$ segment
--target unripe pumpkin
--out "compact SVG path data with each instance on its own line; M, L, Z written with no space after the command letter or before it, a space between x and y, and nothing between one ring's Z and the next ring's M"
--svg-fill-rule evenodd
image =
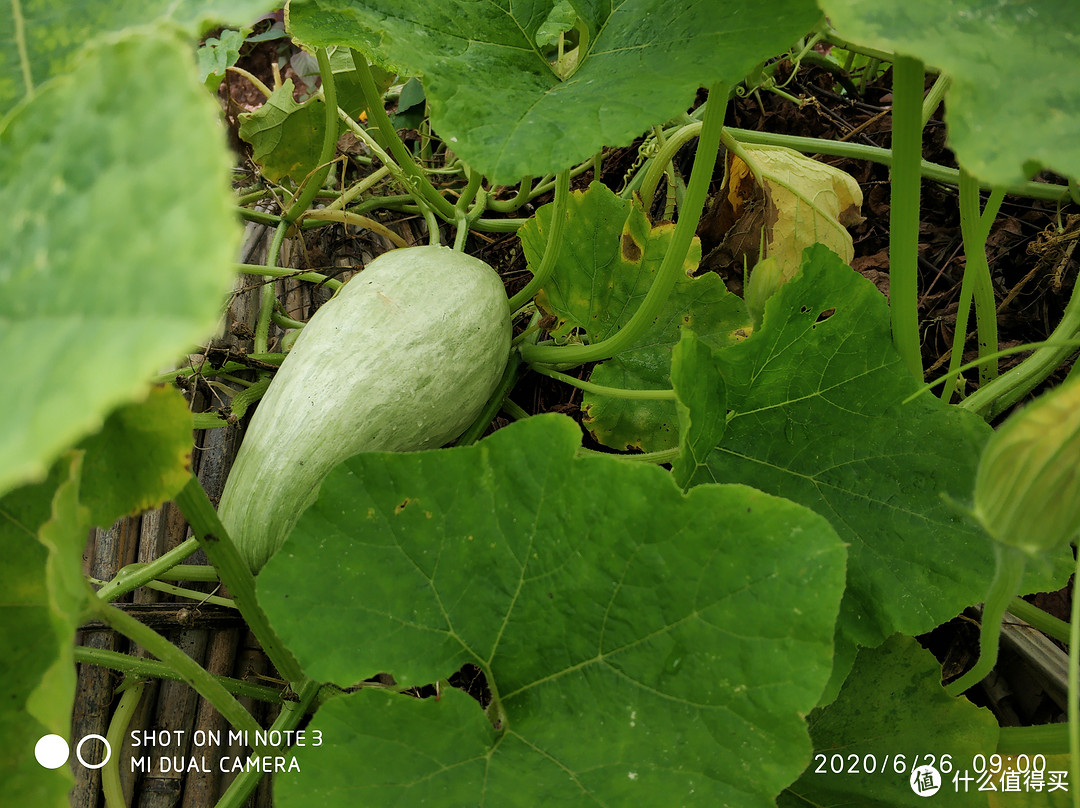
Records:
M336 464L359 452L416 450L441 447L461 434L477 417L500 380L509 355L511 331L509 306L501 279L492 268L480 260L449 248L426 246L394 250L377 258L318 310L300 334L256 410L227 481L218 510L219 517L254 572L260 569L286 538L301 513L316 499L322 480Z

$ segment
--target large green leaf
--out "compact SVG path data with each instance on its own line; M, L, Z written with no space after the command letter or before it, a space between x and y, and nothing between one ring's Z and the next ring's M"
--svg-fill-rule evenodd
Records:
M909 782L913 768L933 764L943 779L937 801L958 807L987 805L987 793L952 783L952 775L970 769L975 755L982 754L986 759L995 752L998 739L998 724L991 712L947 695L940 684L940 664L912 638L897 635L886 641L880 648L860 650L851 673L833 705L815 711L807 718L816 753L811 766L780 800L780 808L806 808L810 806L859 806L863 808L920 808L935 800L915 791Z
M877 645L892 633L918 634L932 628L983 597L994 568L989 540L950 509L941 493L963 502L970 498L980 449L992 430L980 419L927 395L902 404L919 386L903 366L891 342L888 306L879 292L825 247L815 246L806 250L802 271L767 301L762 327L745 341L716 352L727 387L727 407L733 411L718 447L696 466L690 482L741 482L801 503L824 515L850 546L848 585L840 621L847 636L863 645Z
M318 166L324 132L326 127L325 104L321 99L313 98L302 104L297 104L293 97L294 84L287 78L255 112L240 114L239 135L253 147L252 157L260 166L264 175L275 183L288 175L297 183L304 181L309 173Z
M587 192L574 192L568 199L564 238L553 273L538 297L539 305L559 318L551 333L562 338L576 332L594 343L614 333L628 321L646 295L670 243L674 225L651 226L639 203L621 199L600 183L592 183ZM670 390L671 353L683 327L689 327L707 344L717 348L737 342L752 331L743 301L728 292L721 278L712 272L691 279L700 258L700 245L695 239L685 262L686 276L680 276L658 318L632 347L592 369L591 382L618 388ZM582 400L586 426L600 442L618 449L639 448L650 451L672 448L678 443L676 407L672 401L627 400L587 392ZM529 264L538 265L545 249L551 214L551 205L540 208L519 232Z
M0 434L0 493L28 480L39 479L62 450L99 427L113 407L144 395L148 376L214 330L229 283L241 232L232 209L228 178L230 164L217 109L195 77L191 49L174 34L144 32L91 49L71 73L58 77L5 121L0 133L0 206L6 220L0 234L0 371L8 394Z
M816 702L831 670L833 630L844 576L844 548L826 521L805 508L742 486L701 486L684 495L662 469L605 457L575 458L581 434L571 419L548 414L516 423L474 446L418 453L357 455L334 470L322 484L319 497L257 579L259 598L272 624L309 676L347 686L386 671L402 686L444 680L468 663L480 668L496 700L487 713L461 693L444 691L439 701L368 691L330 702L311 724L349 751L299 750L301 771L279 779L276 795L280 806L423 805L624 805L772 806L774 798L809 762L804 716Z
M193 36L204 32L213 23L247 24L276 5L270 0L99 0L59 3L54 0L11 0L0 14L0 118L18 100L31 95L46 80L71 68L77 50L94 37L161 20L167 20Z
M1043 167L1077 179L1080 172L1080 75L1077 52L1080 42L1080 15L1074 0L1027 0L1023 2L993 2L976 0L818 0L832 23L842 35L863 44L919 58L953 77L946 98L946 118L950 143L961 166L983 181L997 185L1018 183Z
M699 86L741 80L756 64L779 53L814 26L821 14L810 0L775 0L767 5L751 0L687 0L674 7L664 0L624 0L618 3L573 2L584 29L589 30L584 54L571 61L577 68L570 75L559 75L536 40L547 41L547 23L557 0L475 2L471 0L311 0L290 4L290 32L311 45L345 45L365 51L377 61L423 76L433 125L456 153L496 182L510 185L524 176L555 172L587 158L606 145L625 145L650 126L686 112Z
M132 514L157 506L173 497L189 481L192 446L192 418L185 400L175 388L157 387L151 389L145 401L119 408L108 417L102 429L82 442L79 447L85 452L80 499L89 508L92 524L108 526L121 516Z
M4 593L0 607L0 646L5 650L0 668L5 697L0 702L0 779L6 804L63 808L72 783L68 769L46 770L34 761L35 743L46 733L69 738L71 710L75 693L75 672L71 648L87 588L81 577L81 556L90 522L88 513L78 502L81 456L71 452L56 464L47 480L22 488L0 499L0 590Z

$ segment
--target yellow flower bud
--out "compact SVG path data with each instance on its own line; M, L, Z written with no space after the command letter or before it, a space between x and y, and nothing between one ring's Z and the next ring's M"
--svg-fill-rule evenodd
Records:
M987 443L979 463L975 486L975 515L994 538L1003 544L1017 548L1032 556L1043 554L1074 538L1080 530L1080 382L1072 380L1061 387L1043 396L1012 415Z

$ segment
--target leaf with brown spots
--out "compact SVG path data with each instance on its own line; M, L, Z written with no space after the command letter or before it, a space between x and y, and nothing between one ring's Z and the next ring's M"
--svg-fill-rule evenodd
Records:
M594 183L586 192L571 193L562 249L551 277L536 299L542 310L556 319L548 331L558 339L577 335L595 343L623 327L647 293L670 242L673 225L652 226L638 203L616 197L608 188ZM595 367L589 380L597 384L632 389L670 389L671 354L683 327L689 326L704 343L717 348L732 344L748 336L752 327L741 300L727 290L719 276L709 273L693 278L700 256L700 245L695 241L685 262L686 275L680 277L659 317L632 348ZM673 448L678 442L677 416L674 401L633 401L588 393L583 397L584 422L597 440L616 449L637 448L649 451ZM526 256L534 267L544 249L552 210L545 206L520 230Z
M861 222L862 191L856 181L844 172L783 147L745 145L742 150L749 163L730 153L726 202L736 220L721 245L737 265L753 266L759 259L760 247L764 244L765 257L776 258L787 281L801 266L803 249L815 243L825 244L849 264L853 257L852 239L846 228Z

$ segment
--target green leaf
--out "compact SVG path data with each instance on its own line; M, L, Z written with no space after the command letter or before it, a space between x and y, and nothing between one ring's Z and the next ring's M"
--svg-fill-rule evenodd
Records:
M78 503L80 456L72 453L59 461L44 482L19 489L0 499L0 552L5 560L0 566L0 589L5 593L0 611L0 644L4 649L4 698L0 703L0 779L3 783L4 798L12 804L62 808L68 805L67 795L72 783L68 767L48 771L34 760L34 746L44 734L57 734L70 740L71 711L75 692L75 671L71 649L87 586L81 577L81 555L89 527L88 514Z
M844 549L827 522L804 508L741 486L701 486L684 495L664 470L607 457L576 458L581 432L569 418L547 414L516 423L473 446L428 452L357 455L335 469L322 484L320 496L258 578L258 596L272 624L310 677L347 686L386 671L403 687L445 679L468 663L480 668L494 698L486 720L480 705L445 689L439 701L419 702L407 695L364 692L329 703L314 719L327 738L358 738L347 767L321 749L300 750L301 772L279 780L279 805L431 804L446 805L623 805L634 795L643 804L771 806L773 798L809 761L803 716L816 702L830 672L834 623L844 576Z
M551 332L559 338L580 331L594 343L617 331L628 321L648 291L667 250L674 227L668 224L652 227L638 203L621 199L600 183L593 183L587 191L570 194L562 247L551 277L538 297L539 306L556 314L560 321ZM680 277L658 319L632 348L593 368L591 382L613 387L670 390L671 353L683 327L692 327L698 338L713 347L732 345L752 331L743 302L728 292L719 276L711 272L697 278L690 277L700 258L700 244L695 240L686 259L686 277ZM619 399L588 393L583 397L584 423L599 441L616 449L637 448L652 451L674 448L678 441L678 419L674 402ZM551 216L551 206L543 206L519 231L529 265L538 264L545 248Z
M538 28L535 35L535 43L542 48L556 45L560 36L573 29L577 18L577 13L569 0L559 0L552 8L545 20Z
M0 18L0 118L19 100L31 96L48 79L72 69L78 49L94 38L162 20L179 27L190 36L199 36L215 24L245 25L276 6L270 0L143 0L139 2L110 2L106 0L87 0L59 5L53 0L20 0L8 6Z
M407 128L414 129L419 127L426 114L426 98L422 84L417 78L413 77L406 82L401 91L398 102L397 111L392 118L395 129Z
M157 387L151 389L145 401L119 408L110 415L101 431L83 441L80 448L85 450L81 499L90 509L92 524L109 527L117 518L157 506L173 497L190 479L192 416L183 397L175 388Z
M743 343L716 351L733 413L720 443L697 470L692 482L740 482L799 502L825 516L850 546L847 589L841 616L842 630L859 644L874 646L896 631L916 636L982 599L994 567L988 538L953 512L941 497L942 492L961 502L970 499L980 450L992 430L980 419L927 395L902 404L918 387L892 347L887 303L874 286L842 263L834 253L819 245L805 251L802 271L767 301L762 328Z
M935 800L914 791L910 783L911 769L930 762L942 771L941 798L951 806L987 806L987 794L972 787L965 793L951 782L951 773L969 768L976 753L989 757L997 749L998 723L988 710L946 695L940 684L940 664L912 638L896 635L876 649L862 649L837 700L828 707L816 710L807 718L815 750L814 763L777 803L783 808L856 805L862 808L922 808ZM904 769L896 771L901 755ZM941 758L951 756L947 766Z
M949 142L961 166L980 180L997 186L1022 182L1041 167L1080 179L1080 87L1075 68L1080 29L1080 16L1071 0L1032 0L1022 3L1003 3L980 0L888 0L821 0L820 5L841 35L859 43L916 57L952 76L945 103Z
M196 79L190 47L169 32L143 32L88 51L73 72L59 77L5 120L0 131L0 210L5 211L6 226L0 230L0 371L10 392L0 433L0 492L44 476L49 465L66 448L100 427L111 409L145 395L147 377L214 330L231 278L240 236L228 183L231 160L219 121L220 111Z
M727 406L726 387L712 349L703 343L688 329L684 329L680 341L672 352L671 379L677 394L677 408L679 416L679 455L671 466L675 481L685 489L714 447L719 444L726 428Z
M220 37L209 37L196 52L198 74L210 90L216 91L225 75L227 68L236 64L240 55L240 49L245 41L245 31L227 29L221 32Z
M576 11L592 35L574 71L564 80L538 49L535 38L558 2L550 0L528 2L453 0L435 4L422 0L312 0L290 4L290 33L309 45L344 45L362 50L378 62L424 79L433 127L461 158L497 184L515 184L522 176L550 174L590 157L603 146L626 145L650 126L686 113L698 88L719 81L736 83L757 63L775 55L812 28L821 15L811 0L776 0L766 6L752 0L687 0L674 12L665 0L626 0L618 4L576 3Z
M286 79L256 112L240 114L240 136L253 146L253 158L260 166L264 175L273 182L279 182L288 175L298 184L318 166L325 126L324 101L314 97L302 104L297 104L293 97L294 86L291 79Z

